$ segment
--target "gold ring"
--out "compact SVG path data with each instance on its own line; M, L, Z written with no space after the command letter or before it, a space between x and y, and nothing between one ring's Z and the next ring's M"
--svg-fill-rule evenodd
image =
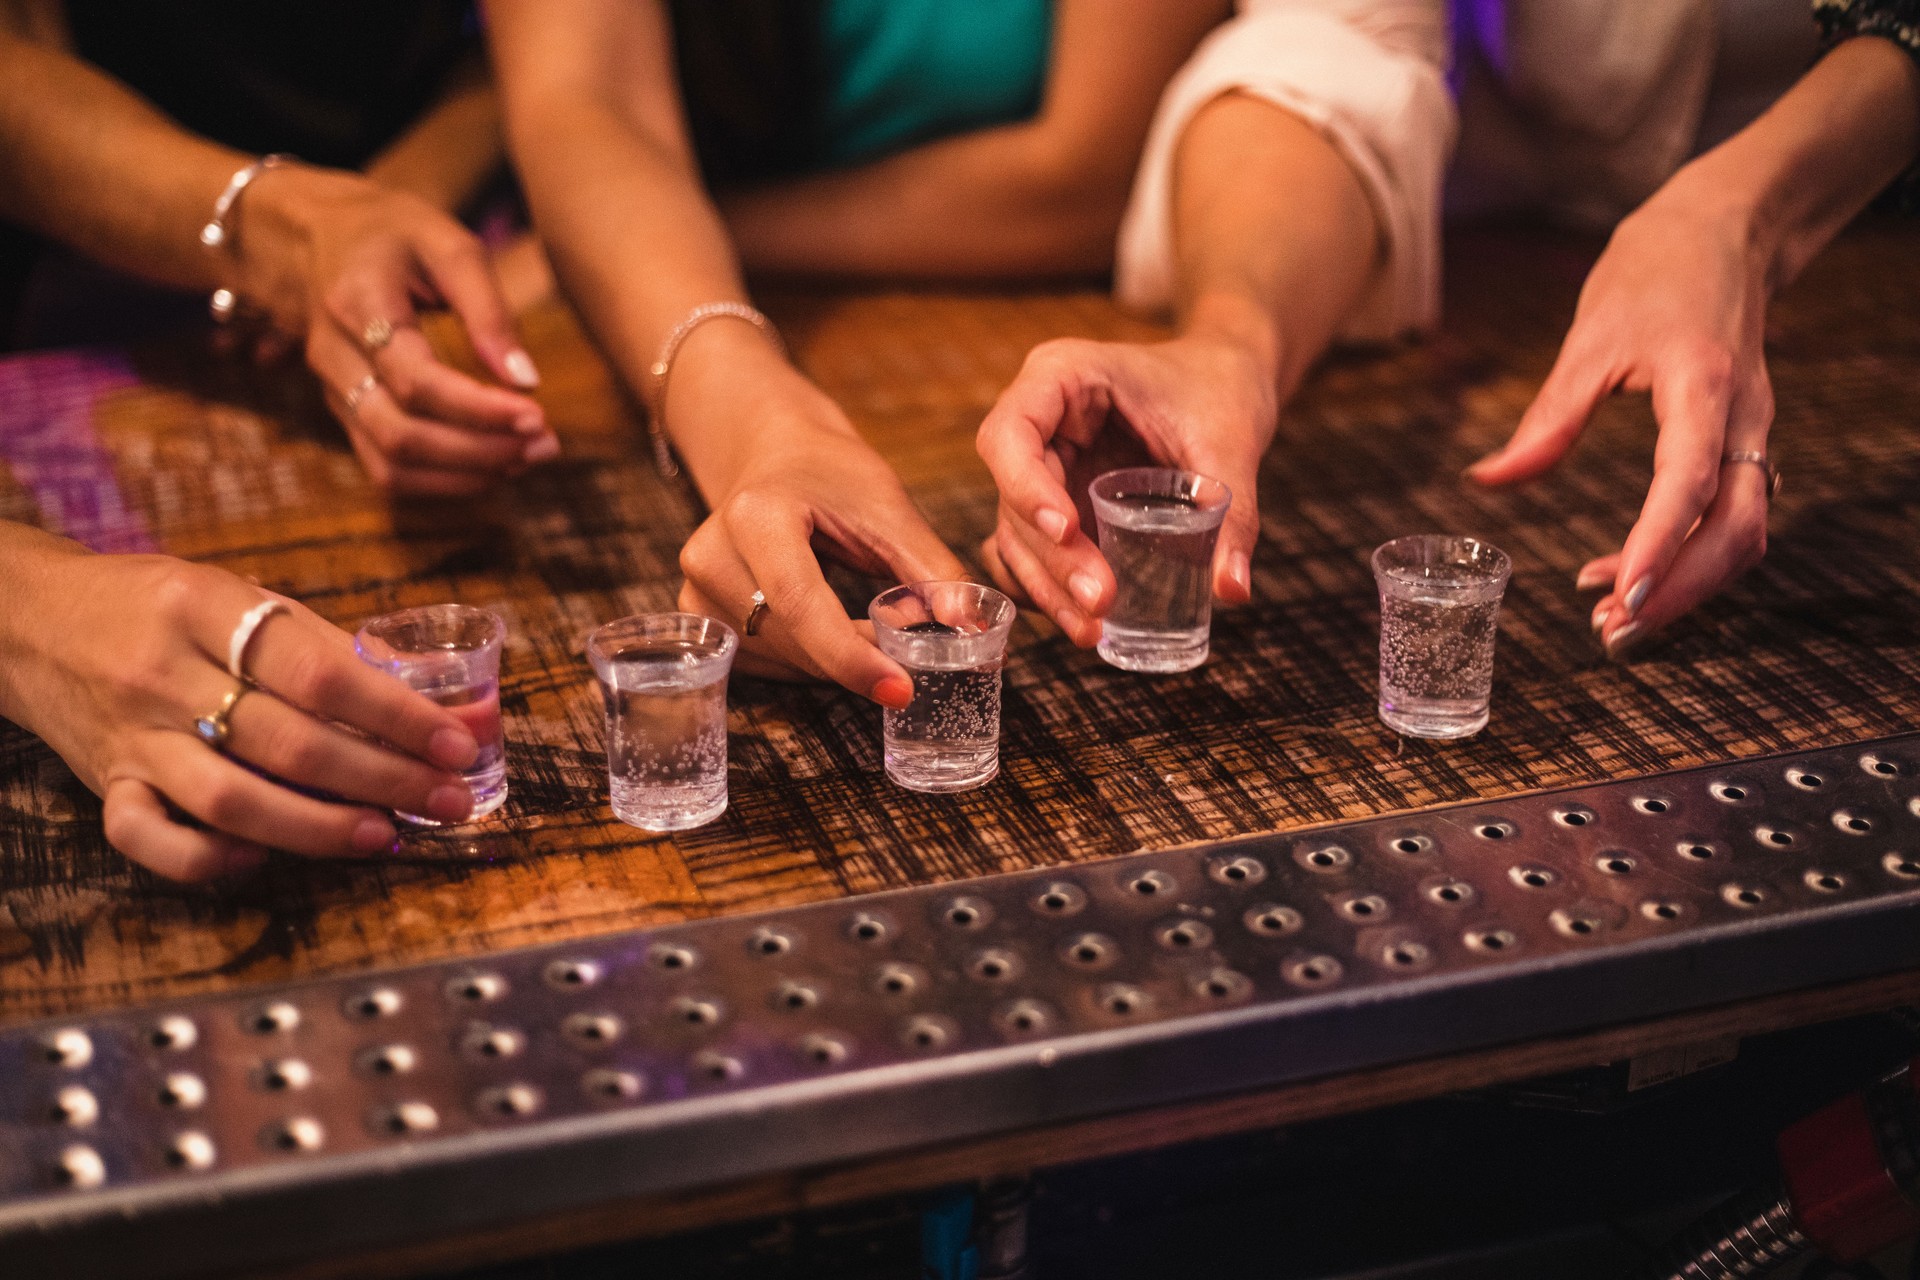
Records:
M225 695L217 709L209 714L196 717L193 723L194 732L209 746L217 751L224 751L231 732L230 719L234 707L243 696L250 691L252 687L242 682Z
M394 325L386 318L377 316L367 322L362 332L363 345L369 355L375 354L391 342L395 332Z
M751 606L745 620L743 630L749 638L756 635L766 614L770 609L763 592L756 590L751 597Z
M1761 466L1767 477L1769 499L1776 497L1782 488L1783 474L1772 465L1766 453L1754 450L1732 450L1723 454L1722 462L1723 466L1738 463L1749 463Z

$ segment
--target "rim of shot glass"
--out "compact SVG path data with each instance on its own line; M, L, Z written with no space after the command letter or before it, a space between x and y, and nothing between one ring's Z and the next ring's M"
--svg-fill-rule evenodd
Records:
M355 652L366 662L396 674L416 659L443 656L465 660L492 652L496 657L508 634L505 620L494 610L452 603L408 608L380 615L364 622L355 634ZM428 634L451 638L423 642L417 647L401 647L394 642L397 633L412 627L424 627ZM463 629L470 626L476 629L469 636ZM463 634L450 637L458 628Z
M1004 641L1017 615L1017 608L1009 597L990 587L962 580L928 580L898 585L880 593L870 603L867 616L876 628L898 635L925 638L913 628L931 621L953 629L953 638L977 641L985 636ZM955 617L964 617L965 623L952 621Z
M1232 500L1232 489L1224 482L1201 473L1174 468L1134 467L1112 470L1101 474L1090 483L1088 491L1097 513L1110 519L1126 513L1125 500L1138 498L1178 499L1201 517L1211 517L1210 523L1216 527L1223 522Z
M711 616L676 612L631 615L608 622L596 628L585 638L585 652L597 678L607 685L617 687L613 666L620 654L617 647L637 642L679 642L703 647L695 666L706 667L723 664L729 668L739 646L739 634L728 624Z
M1471 535L1419 534L1394 538L1377 547L1370 558L1376 581L1441 592L1477 593L1495 589L1503 591L1511 575L1511 559L1501 548ZM1453 579L1431 577L1425 570L1441 566L1474 571L1472 575Z

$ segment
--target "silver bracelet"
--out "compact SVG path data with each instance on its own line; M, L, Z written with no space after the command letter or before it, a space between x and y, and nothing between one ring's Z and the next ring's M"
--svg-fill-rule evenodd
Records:
M652 393L648 398L649 426L656 466L662 478L672 479L679 474L679 467L674 458L664 421L668 377L675 357L684 341L701 325L709 320L725 317L743 320L755 326L784 354L785 345L774 325L761 311L745 303L724 301L703 304L692 309L673 329L663 343L658 356L649 369Z
M293 157L280 153L267 154L236 171L214 204L212 218L204 225L199 234L200 242L209 249L218 249L224 246L230 238L227 220L240 196L261 174L291 161Z

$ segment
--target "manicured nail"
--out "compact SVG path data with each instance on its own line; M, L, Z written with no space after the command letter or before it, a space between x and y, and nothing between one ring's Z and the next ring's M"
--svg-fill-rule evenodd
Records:
M546 432L546 423L544 415L541 411L534 409L523 413L515 418L512 425L516 433L524 435L538 435Z
M444 728L433 733L428 746L428 758L432 763L448 769L463 769L473 764L477 757L479 749L476 739L467 731L451 728Z
M1639 637L1642 629L1639 622L1630 622L1615 631L1606 641L1606 650L1608 658L1617 661L1624 657Z
M363 854L373 854L392 849L397 842L397 834L392 824L384 819L368 817L362 819L356 826L351 838L352 848Z
M434 788L428 798L427 815L443 822L457 822L466 819L471 813L473 804L471 792L465 785L444 785Z
M1612 612L1611 608L1597 610L1591 619L1591 629L1597 636L1604 628L1606 623Z
M1244 553L1236 553L1228 560L1228 578L1251 596L1250 557Z
M540 382L540 376L531 358L524 350L516 349L506 354L502 362L513 385L526 389L536 388Z
M1486 456L1464 468L1461 473L1462 477L1469 479L1478 479L1481 473L1501 455L1497 452Z
M1585 591L1600 589L1612 583L1614 576L1603 567L1590 567L1581 569L1576 579L1576 590Z
M1630 618L1634 616L1653 588L1653 581L1650 575L1645 575L1628 592L1622 602L1626 615Z
M526 444L522 454L523 460L530 464L548 461L559 456L562 447L556 437L549 435L543 435Z
M1067 537L1069 522L1066 516L1054 509L1042 508L1036 515L1035 520L1039 529L1056 544L1062 544Z
M910 679L903 676L888 676L877 682L872 691L872 698L882 705L896 710L903 709L911 703L913 695L913 687Z
M1085 572L1076 572L1070 576L1068 584L1071 593L1089 613L1097 610L1101 594L1101 588L1097 580Z

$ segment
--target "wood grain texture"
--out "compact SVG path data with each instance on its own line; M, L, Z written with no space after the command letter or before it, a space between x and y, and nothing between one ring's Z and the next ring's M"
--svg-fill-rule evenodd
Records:
M223 363L196 346L31 357L0 363L0 516L33 520L111 548L154 547L254 576L346 626L395 607L455 599L500 608L511 624L503 692L513 793L502 819L468 831L417 837L393 860L337 865L278 858L253 881L216 891L178 889L136 870L103 844L97 802L34 740L0 724L0 1022L806 901L1867 738L1912 728L1920 711L1920 606L1912 548L1920 452L1906 393L1920 375L1920 244L1902 229L1867 228L1845 238L1778 307L1770 341L1780 409L1774 454L1787 474L1766 566L1625 666L1603 660L1571 582L1582 561L1616 546L1643 497L1654 433L1643 403L1608 407L1570 467L1508 495L1469 490L1459 470L1506 436L1550 362L1596 245L1540 234L1474 234L1455 243L1448 329L1424 345L1338 357L1318 373L1288 413L1263 477L1264 540L1255 564L1256 603L1216 617L1213 660L1199 673L1157 680L1117 672L1025 617L1008 666L1002 773L987 789L943 798L896 790L881 774L878 710L845 692L736 679L730 704L732 810L709 828L655 839L612 821L606 802L601 707L579 646L597 622L674 605L678 548L699 515L689 494L652 476L632 412L564 312L540 311L524 324L566 454L484 504L387 503L371 490L303 375ZM901 469L936 528L968 558L991 526L995 498L970 444L977 421L1033 343L1054 336L1152 337L1094 292L1017 296L893 293L768 298L804 365ZM1431 529L1481 534L1513 555L1491 729L1462 745L1399 742L1374 717L1375 603L1366 555L1386 537Z

